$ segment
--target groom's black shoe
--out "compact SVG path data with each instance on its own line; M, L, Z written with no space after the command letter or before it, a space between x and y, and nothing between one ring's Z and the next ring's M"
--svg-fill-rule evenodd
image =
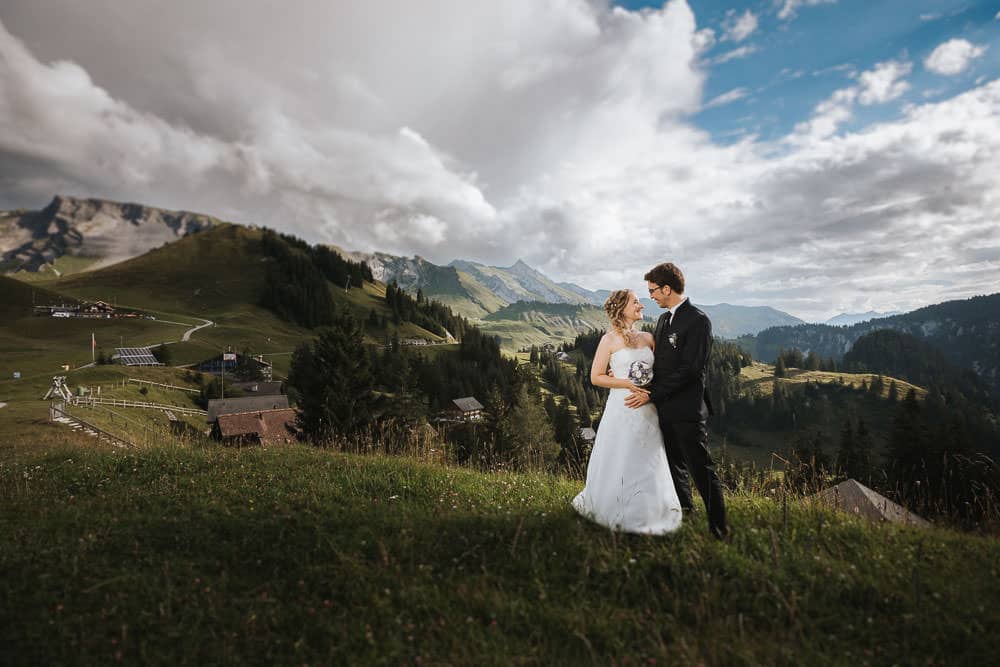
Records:
M722 527L712 526L710 529L710 534L717 539L728 543L732 541L733 533L731 527L727 526Z

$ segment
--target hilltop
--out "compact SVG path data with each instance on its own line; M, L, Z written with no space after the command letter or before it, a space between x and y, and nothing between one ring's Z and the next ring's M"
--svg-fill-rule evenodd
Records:
M739 340L740 344L756 358L762 361L773 361L781 349L799 349L804 353L813 352L821 357L840 360L862 336L878 330L889 329L914 336L936 348L960 369L972 370L990 387L995 396L1000 394L1000 293L935 304L907 313L864 322L844 327L837 327L821 324L773 327Z
M786 517L780 497L748 490L730 495L730 515L737 532L731 544L710 540L698 514L668 538L615 535L577 516L568 505L581 483L541 474L482 473L403 458L351 455L300 446L266 449L188 449L162 446L126 453L54 444L15 455L0 449L0 530L11 539L0 541L0 568L19 575L0 582L3 663L10 665L79 662L330 664L586 664L987 664L995 657L1000 549L996 540L938 528L922 529L869 525L860 519L788 501Z
M87 199L58 195L43 209L35 211L9 211L0 213L0 270L7 272L19 271L33 273L41 271L55 276L64 275L111 264L140 255L163 244L173 242L186 235L211 228L220 221L210 216L184 211L173 211L131 203L124 203L100 199Z

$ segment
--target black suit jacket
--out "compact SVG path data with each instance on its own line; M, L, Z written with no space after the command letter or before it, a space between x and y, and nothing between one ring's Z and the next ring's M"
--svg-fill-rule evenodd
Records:
M669 310L659 318L654 336L656 342L653 371L654 375L651 385L651 399L658 409L660 418L666 421L695 422L706 420L712 412L707 390L707 367L712 341L711 323L706 314L686 300L678 308L671 323Z

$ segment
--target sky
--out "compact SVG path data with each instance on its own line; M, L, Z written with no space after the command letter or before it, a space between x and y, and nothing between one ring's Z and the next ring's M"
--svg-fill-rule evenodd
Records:
M770 306L817 321L841 312L905 310L1000 289L1000 2L945 0L670 0L664 4L591 0L468 0L248 1L5 0L0 7L0 208L41 208L58 192L209 213L235 222L264 225L348 249L420 256L439 264L460 258L508 267L520 258L553 278L593 289L644 288L643 274L658 262L673 261L684 270L693 302Z

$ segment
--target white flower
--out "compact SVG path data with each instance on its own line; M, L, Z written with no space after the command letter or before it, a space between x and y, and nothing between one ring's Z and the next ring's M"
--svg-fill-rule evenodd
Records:
M638 386L644 386L650 383L653 377L653 373L652 368L649 363L643 360L636 360L630 365L628 373L628 379Z

